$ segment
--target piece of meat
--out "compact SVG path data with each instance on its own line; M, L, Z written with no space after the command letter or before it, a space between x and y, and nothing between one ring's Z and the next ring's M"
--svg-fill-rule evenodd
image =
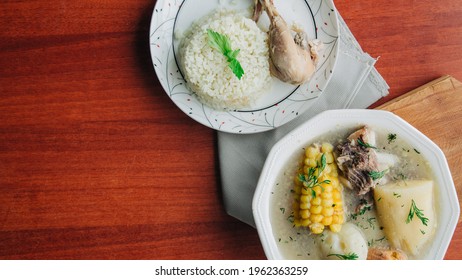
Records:
M367 259L370 260L406 260L408 259L406 255L402 252L396 249L380 248L369 248L368 253Z
M351 134L348 138L348 140L338 145L336 149L338 154L337 159L337 164L347 179L354 190L356 190L357 194L361 196L366 195L374 186L374 181L370 174L373 171L378 171L377 158L373 149L363 144L368 144L373 137L372 132L366 127L364 127Z
M285 21L277 11L272 0L255 0L255 5L253 19L257 21L263 8L268 15L270 22L269 33L269 48L270 70L271 74L281 80L281 81L297 85L303 84L309 80L315 71L315 65L313 60L315 55L306 39L306 34L301 29L295 30L290 29Z

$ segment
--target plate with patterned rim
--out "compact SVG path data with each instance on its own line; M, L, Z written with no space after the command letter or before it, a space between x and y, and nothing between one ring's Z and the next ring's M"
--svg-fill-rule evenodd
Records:
M273 78L271 89L264 93L257 101L253 107L232 111L219 111L202 104L193 92L186 87L186 83L179 69L176 48L178 41L176 34L183 32L195 21L218 9L239 10L252 9L253 0L214 0L210 1L192 0L158 0L155 5L150 24L150 50L152 62L157 76L164 90L171 99L182 111L193 119L204 125L219 131L234 133L248 134L262 132L276 128L296 118L311 107L322 93L331 77L338 53L338 24L337 13L332 0L274 0L274 4L289 25L296 25L303 28L310 40L318 39L323 45L318 52L319 58L314 75L308 82L299 86L290 85Z

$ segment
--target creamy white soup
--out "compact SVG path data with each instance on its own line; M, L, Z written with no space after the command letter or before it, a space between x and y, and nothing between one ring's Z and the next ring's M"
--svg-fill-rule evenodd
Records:
M435 188L432 173L428 163L418 150L407 143L397 134L392 131L379 131L369 128L373 136L369 143L353 140L357 144L366 145L378 158L377 172L382 176L374 179L374 185L369 194L372 204L362 208L357 208L363 198L354 187L342 184L344 220L341 231L333 234L327 226L321 234L315 234L306 226L294 225L294 217L295 181L299 175L301 160L305 156L305 147L294 155L281 172L271 194L271 216L274 235L283 257L287 259L367 259L375 259L374 249L398 251L408 259L420 259L424 255L433 236L437 224L434 204ZM347 138L363 126L359 126L329 133L306 144L306 148L314 143L331 143L334 147L334 153L337 160L340 155L336 147L342 143L348 142ZM380 251L378 259L387 258L387 252ZM345 179L344 171L339 169L339 176Z

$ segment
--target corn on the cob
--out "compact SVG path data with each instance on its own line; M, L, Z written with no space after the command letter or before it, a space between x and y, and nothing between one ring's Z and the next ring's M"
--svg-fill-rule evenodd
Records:
M305 155L295 178L294 201L293 205L294 225L298 227L308 227L313 234L321 234L327 226L332 232L339 232L344 221L342 186L339 181L337 166L334 159L333 146L329 143L322 143L321 145L317 144L311 145L305 149Z

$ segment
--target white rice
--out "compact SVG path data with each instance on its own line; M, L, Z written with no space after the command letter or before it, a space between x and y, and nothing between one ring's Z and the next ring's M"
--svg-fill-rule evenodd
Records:
M269 61L268 38L266 33L259 29L254 21L236 12L224 10L219 10L201 19L192 25L190 29L186 31L181 41L179 50L180 66L188 87L196 94L201 102L217 110L234 110L251 107L252 105L271 84L271 78L269 68ZM225 35L230 39L232 50L241 49L237 59L245 72L240 81L229 67L225 55L209 46L208 41L207 28Z

